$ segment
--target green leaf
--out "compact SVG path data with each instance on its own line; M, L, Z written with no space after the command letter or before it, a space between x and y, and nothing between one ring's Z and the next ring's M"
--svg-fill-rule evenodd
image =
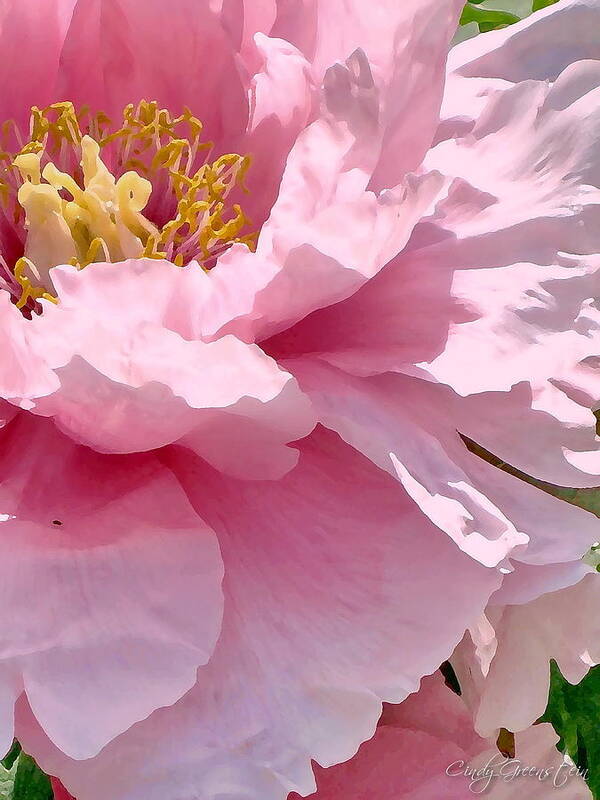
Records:
M41 770L37 765L33 758L21 752L18 759L12 796L11 800L53 800L53 793L49 779Z
M5 757L0 761L0 763L6 770L10 770L21 752L21 747L18 741L15 739L9 751Z
M584 775L595 799L600 799L600 667L592 668L584 679L574 687L563 676L554 660L551 664L551 683L548 707L541 721L550 722L560 737L558 748L569 755Z
M0 800L13 800L13 792L15 776L17 767L16 761L11 768L7 769L0 765Z
M551 5L555 4L559 0L534 0L532 8L533 12L541 10Z
M485 8L481 8L469 2L464 8L460 20L460 25L464 25L472 22L477 22L480 32L484 32L509 25L514 23L520 21L519 17L509 12Z

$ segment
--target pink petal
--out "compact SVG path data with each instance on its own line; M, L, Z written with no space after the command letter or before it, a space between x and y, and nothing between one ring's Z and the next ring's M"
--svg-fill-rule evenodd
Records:
M219 14L222 26L228 33L231 38L235 48L239 51L246 65L250 71L260 57L257 53L255 36L257 33L268 34L272 28L277 15L277 0L262 0L258 3L253 0L212 0L211 8Z
M328 769L317 769L318 792L309 796L315 800L356 800L394 798L401 800L463 800L480 794L491 800L512 800L517 792L526 792L526 798L533 800L546 800L553 789L553 779L558 771L557 780L567 779L559 792L569 800L591 800L591 794L580 776L568 776L568 768L562 768L563 758L556 748L558 737L549 724L536 726L516 736L516 761L511 763L503 759L493 741L482 739L473 733L464 703L444 686L438 674L425 679L418 693L399 706L386 708L374 737L363 745L356 756L347 763ZM522 775L511 780L506 779L518 766L549 770L548 777L544 782L533 775ZM464 768L481 769L482 778L474 780ZM484 777L492 770L505 776L488 780ZM298 795L293 794L289 800L298 800Z
M168 462L184 485L196 509L218 532L226 568L224 628L210 663L199 671L197 687L173 708L160 711L106 748L96 759L74 763L52 748L25 721L19 731L22 741L50 773L57 774L73 794L94 800L110 795L113 800L157 800L167 793L213 800L228 795L264 800L283 800L291 789L306 793L315 789L309 759L328 765L351 757L362 740L372 735L381 710L381 699L399 701L417 688L420 677L436 668L498 581L497 575L468 559L425 519L391 479L330 433L318 430L302 443L302 455L298 467L277 483L234 482L173 451Z
M10 119L26 125L31 105L44 106L56 100L53 90L59 67L59 57L75 5L78 0L49 0L41 6L37 0L4 0L0 9L0 39L3 55L0 71L0 82L3 88L0 103L0 118L3 122Z
M243 145L243 150L252 154L252 164L246 180L250 193L243 200L243 208L252 221L255 230L259 230L267 217L276 198L288 155L297 137L307 124L314 99L314 89L310 81L309 64L298 50L287 42L257 34L255 42L257 56L260 60L252 82L250 96L250 117L247 137Z
M167 4L159 0L145 0L142 13L137 0L78 0L61 57L61 68L55 93L57 97L70 99L78 105L88 104L94 109L104 110L118 124L124 106L142 99L153 100L177 114L187 105L205 124L207 139L217 139L222 149L245 129L248 111L244 88L237 69L235 51L217 16L211 9L208 0L173 0Z
M456 424L462 433L478 443L499 458L529 475L560 486L593 487L598 485L600 476L600 447L595 431L595 420L591 409L594 403L570 391L556 379L556 385L551 384L530 386L524 381L515 386L509 393L483 393L462 399L456 406ZM502 409L493 422L490 418L489 408L495 406ZM577 384L575 373L571 371L572 381Z
M539 254L539 264L522 262L519 257L536 255L523 252L523 247L538 248L538 242L509 230L461 239L425 221L417 228L408 248L349 299L316 312L264 346L275 355L318 353L321 358L358 376L390 371L404 372L447 383L462 395L498 390L507 391L520 382L544 382L549 377L557 377L595 350L589 336L600 327L590 308L598 266L597 256L579 257L556 254L560 236L554 245L546 239L539 246L550 250Z
M22 693L23 687L22 679L12 667L11 665L0 664L0 749L4 754L8 753L13 741L14 736L15 712L15 704L17 700Z
M406 243L414 225L435 195L439 186L438 176L434 174L411 180L396 193L387 193L378 197L360 188L347 196L335 197L339 176L333 164L329 174L316 170L311 174L310 161L335 143L326 127L310 127L300 138L290 157L279 197L270 219L263 229L257 252L253 254L235 245L210 273L215 299L214 315L204 332L209 336L233 333L247 342L263 339L287 327L316 309L335 303L352 294L382 268ZM342 238L334 234L341 225L348 234Z
M505 267L480 265L493 248L478 251L474 241L466 246L451 242L407 253L394 261L349 300L314 314L262 346L277 359L312 354L358 376L395 370L450 385L463 399L450 394L454 427L508 463L537 478L560 485L581 487L598 485L600 473L599 443L595 433L595 421L591 411L597 396L597 372L592 359L577 366L578 361L600 351L595 332L599 326L587 299L593 296L597 258L590 258L587 266L539 266L520 264ZM497 407L499 412L490 418L489 407Z
M590 149L599 125L596 98L600 92L599 87L580 95L587 87L576 80L577 70L572 66L554 88L543 82L531 81L490 90L468 135L444 140L431 150L425 162L429 169L437 169L454 181L448 185L448 197L438 204L434 220L461 239L479 237L485 258L493 257L492 237L505 229L505 251L496 253L501 258L512 246L520 256L504 263L532 262L540 264L551 263L558 250L576 253L594 252L599 237L593 223L600 194ZM547 231L547 239L539 241L533 236L536 229L540 234ZM479 79L473 79L476 86L482 88ZM466 196L465 181L470 188ZM526 232L527 238L516 237ZM449 82L450 93L455 84Z
M55 778L51 778L51 783L54 796L54 800L75 800L66 790L59 781Z
M493 623L497 648L487 674L482 674L477 665L476 649L467 635L451 659L459 680L473 709L476 730L483 736L491 736L500 726L512 731L522 731L531 725L544 713L548 700L551 658L555 660L566 679L574 684L581 680L592 665L600 662L598 607L600 599L600 575L594 571L577 584L543 596L527 604L492 608L498 620Z
M544 594L556 591L576 584L594 569L579 557L576 560L553 564L535 564L517 563L513 572L505 576L502 585L492 597L491 603L496 606L528 603Z
M158 707L176 702L194 683L197 666L207 663L220 630L222 607L221 581L223 568L217 543L211 528L194 513L173 476L153 456L105 457L76 445L55 431L49 422L23 414L2 431L2 471L5 478L0 491L1 531L9 559L3 559L2 606L11 611L5 617L0 657L0 669L12 673L9 685L22 684L38 721L58 747L77 759L95 755L107 742ZM0 697L0 712L6 701Z
M380 158L372 178L371 187L384 188L401 180L407 172L418 169L433 139L439 118L439 111L443 93L448 46L457 26L457 20L463 6L462 0L425 0L413 0L399 4L389 0L390 9L401 9L406 16L401 32L394 41L396 49L391 76L384 101L385 131ZM362 0L366 13L372 15L372 5ZM387 31L380 39L389 42L393 41Z
M431 142L437 122L444 80L445 64L449 41L454 33L462 6L461 0L407 0L401 3L385 0L374 5L366 0L329 0L325 3L308 0L279 3L278 16L271 34L288 40L300 48L311 61L315 80L319 83L333 63L345 61L359 47L372 65L381 98L385 133L382 152L371 185L379 189L399 183L407 173L417 168Z
M468 452L453 426L444 424L445 396L441 394L437 396L426 383L400 376L383 376L369 380L355 378L318 361L296 359L285 362L311 398L321 423L335 431L346 441L400 481L420 509L464 551L486 566L496 566L515 550L522 551L529 540L528 531L518 530L499 508L488 499L482 486L468 474L468 469L477 459Z
M0 397L27 405L26 401L49 394L57 389L58 381L45 364L42 357L36 354L29 340L29 332L28 321L24 318L11 301L8 292L0 289L0 334L3 344L2 360L0 364ZM15 414L6 409L1 416Z
M309 402L300 392L294 379L254 345L246 345L230 335L210 343L187 340L166 325L185 330L190 317L179 318L179 306L172 307L194 284L200 269L195 263L183 270L165 262L129 261L118 264L96 264L81 271L66 266L52 271L61 302L56 306L48 303L44 314L31 321L39 351L60 381L60 389L35 403L35 413L53 417L59 427L77 441L103 452L126 453L155 449L176 441L186 445L215 465L238 475L251 474L271 478L278 477L296 464L297 452L285 445L308 434L315 423ZM153 293L167 284L168 290L156 307L148 305ZM160 267L164 271L157 288L151 280ZM116 279L107 291L103 291L113 275Z
M513 81L555 79L560 72L571 63L584 59L600 59L600 37L598 33L598 23L600 19L600 8L595 0L563 0L559 4L550 6L517 24L468 41L454 48L450 53L449 68L467 76L498 77Z
M399 480L424 513L463 550L486 566L501 565L505 571L513 568L505 559L538 565L568 562L581 557L598 538L597 520L592 514L556 498L490 464L468 451L459 434L468 431L469 406L446 388L405 376L387 375L369 378L355 378L317 360L306 357L281 362L299 381L301 387L311 398L320 422L338 433L343 439ZM504 396L500 395L495 407L493 396L485 396L485 416L489 423L502 415ZM537 431L533 428L530 441Z

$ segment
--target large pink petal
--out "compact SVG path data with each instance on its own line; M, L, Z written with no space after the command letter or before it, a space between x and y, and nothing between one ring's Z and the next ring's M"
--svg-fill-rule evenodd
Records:
M194 273L202 273L196 263L183 270L163 261L158 266L164 272L158 286L169 286L164 298L153 308L150 296L158 288L151 285L157 266L141 260L114 264L96 264L80 272L71 267L53 269L53 279L61 301L58 305L48 303L43 315L29 322L39 352L60 381L60 389L35 403L35 413L53 417L60 428L76 440L103 452L126 453L155 449L175 441L181 441L220 468L238 475L250 474L276 478L296 464L297 452L286 444L308 434L314 425L313 410L293 379L255 345L248 345L229 335L210 343L186 339L167 325L186 330L189 318L185 313L180 320L177 297L194 307L194 300L185 296L185 290L195 286ZM116 278L108 293L103 291L112 276Z
M582 556L598 538L597 521L593 515L554 497L494 467L468 451L460 436L469 418L469 408L462 409L463 401L446 388L405 376L391 375L358 379L314 359L288 359L283 363L298 379L302 388L311 398L320 422L336 432L380 467L396 477L423 511L465 551L486 565L500 564L506 557L532 564L550 564L568 562ZM502 413L489 398L485 407L488 421Z
M2 483L0 487L0 533L7 558L2 559L1 602L5 612L0 657L0 670L10 673L2 689L21 684L42 727L59 748L77 758L91 757L113 738L158 707L176 702L194 683L197 666L207 663L219 634L222 611L221 581L223 569L217 541L210 527L194 513L173 475L152 456L105 457L76 445L57 432L49 421L22 414L2 432ZM5 697L0 697L0 709L4 711Z
M278 359L311 354L353 374L366 376L387 371L402 372L453 387L446 414L452 416L454 427L508 463L537 478L560 485L582 487L600 484L600 449L592 411L597 401L597 370L592 363L578 362L598 353L597 332L599 324L589 298L596 296L597 259L560 259L564 265L549 266L525 264L497 267L503 249L492 256L493 245L478 251L475 240L469 244L443 243L409 253L394 261L350 299L317 313L262 345L264 349ZM515 255L508 252L503 260L509 260ZM490 407L499 409L491 416Z
M204 121L207 138L216 140L219 147L226 147L245 129L248 113L245 91L236 63L236 53L216 14L211 10L209 0L173 0L167 4L159 0L145 0L142 11L137 0L78 0L62 54L55 99L68 99L107 112L118 124L123 107L142 99L153 100L177 114L186 106Z
M314 790L310 758L326 766L351 757L362 740L372 735L381 710L381 699L399 701L416 689L421 676L434 670L500 578L464 555L426 520L393 480L330 433L320 430L303 442L299 466L278 483L233 482L171 450L168 461L184 485L196 509L218 531L226 569L225 585L226 606L222 633L210 663L199 671L197 687L171 709L161 710L107 747L97 758L76 763L51 750L27 724L19 732L24 744L51 774L57 774L73 794L83 800L100 800L109 792L112 800L157 800L167 793L213 800L231 795L263 800L283 800L291 789L306 793Z
M0 43L3 55L0 71L0 83L3 87L0 102L0 118L3 122L10 119L26 125L31 105L44 106L57 99L52 92L59 66L59 57L69 23L77 0L49 0L42 5L36 0L4 0L0 5Z
M565 678L575 684L583 678L591 666L600 662L598 610L600 606L600 575L594 571L573 586L550 593L526 604L491 608L492 630L495 652L490 664L483 671L479 664L477 635L474 643L467 634L452 659L460 683L473 710L475 725L482 736L491 736L500 726L512 731L521 731L533 724L543 713L547 705L550 680L550 659L556 660Z
M373 177L373 187L390 187L399 182L407 172L417 168L431 142L437 122L444 81L445 65L449 42L455 30L462 7L462 0L409 0L399 3L394 0L383 0L375 5L365 0L290 0L278 3L278 17L271 34L287 39L298 46L311 61L315 78L319 82L333 63L345 61L358 47L364 52L372 66L381 97L385 132L382 154Z

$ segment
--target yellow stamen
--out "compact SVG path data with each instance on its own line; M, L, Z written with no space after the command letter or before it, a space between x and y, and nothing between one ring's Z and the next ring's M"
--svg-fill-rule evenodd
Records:
M17 281L22 286L22 294L16 304L17 308L23 308L27 303L30 298L36 300L42 298L50 301L54 303L58 302L57 298L47 292L41 287L37 287L33 286L28 276L24 274L26 270L30 271L33 275L39 279L39 275L36 275L37 270L30 260L22 256L16 263L14 270L14 274Z
M238 187L245 192L244 179L250 164L250 157L226 153L210 163L205 159L213 144L201 141L202 123L187 109L177 118L154 102L141 101L137 107L130 105L123 110L123 126L112 132L110 119L101 112L92 116L87 108L77 113L70 102L55 103L43 109L31 108L30 140L11 156L6 142L19 134L11 124L2 127L0 135L0 163L8 161L6 180L0 181L0 199L8 203L15 188L18 202L14 207L14 221L19 222L24 211L26 236L24 257L15 264L14 276L22 288L19 307L42 297L53 300L50 268L64 262L82 269L95 260L117 261L144 257L167 259L180 266L196 259L209 264L234 241L253 247L254 235L246 232L250 223L239 204L228 205L229 194ZM153 188L164 209L171 203L172 218L156 226L144 213L151 200Z

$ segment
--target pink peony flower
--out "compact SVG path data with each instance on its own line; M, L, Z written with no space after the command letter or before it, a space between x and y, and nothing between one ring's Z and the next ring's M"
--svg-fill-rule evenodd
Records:
M356 756L347 763L326 769L316 769L318 791L310 797L314 800L383 800L390 797L400 800L430 800L434 798L461 800L481 796L491 800L512 800L516 797L526 797L530 800L546 800L557 791L563 800L591 800L592 796L582 777L582 772L559 753L555 746L558 739L550 723L538 724L516 735L510 751L500 752L495 738L483 739L473 731L470 717L464 702L446 687L439 674L425 678L420 691L399 706L387 706L373 738L362 746ZM291 795L289 800L298 800L298 795Z
M600 2L563 2L527 23L453 50L445 95L446 55L463 0L263 2L92 0L9 0L0 6L3 84L4 213L0 220L4 277L0 308L5 357L0 363L1 527L6 546L1 585L6 624L0 650L0 728L9 747L16 702L16 734L29 751L80 800L274 799L315 790L311 759L326 767L348 759L375 729L383 701L400 703L447 657L491 601L508 605L527 587L531 599L581 578L580 558L598 536L595 518L497 469L467 449L469 439L531 476L565 485L592 486L599 481L600 461L588 394L573 387L593 351L593 289L597 276L597 162L593 148L598 102L593 39L578 36L578 24L593 30ZM533 59L541 27L545 38L543 58Z

